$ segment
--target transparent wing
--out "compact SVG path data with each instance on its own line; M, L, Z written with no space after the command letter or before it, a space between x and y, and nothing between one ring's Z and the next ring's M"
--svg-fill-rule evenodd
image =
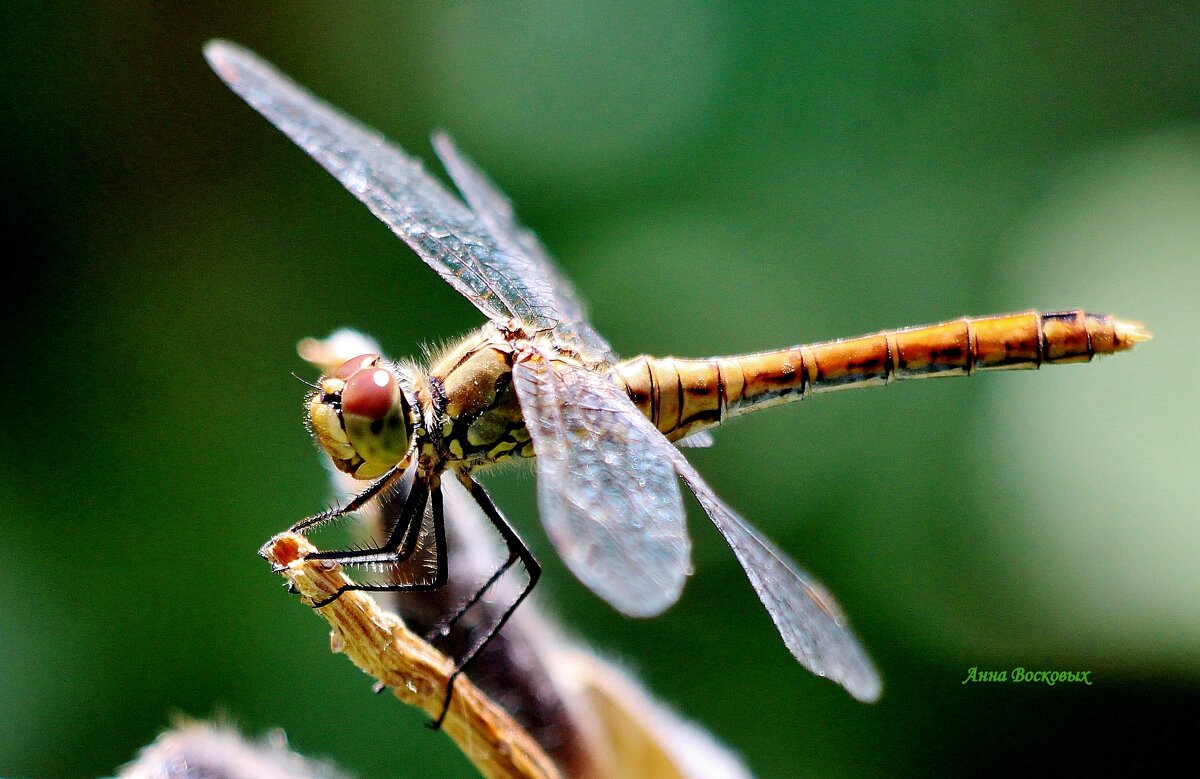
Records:
M422 168L421 163L373 131L312 95L248 50L227 42L214 41L205 46L205 55L216 73L240 96L316 160L447 281L492 320L505 321L513 317L536 329L553 329L560 320L555 305L555 283L544 274L542 266L525 255L515 245L505 246L476 215Z
M682 453L672 447L669 454L676 468L733 551L788 648L798 661L816 675L829 678L841 685L856 699L867 702L876 701L881 694L882 684L877 671L853 634L844 615L831 594L721 501L690 464Z
M568 279L563 275L550 255L534 233L517 223L512 203L470 159L459 150L447 132L436 132L432 140L435 151L455 184L482 223L508 252L526 257L548 284L561 321L555 332L558 338L576 337L587 347L588 357L611 363L616 361L616 355L609 344L588 323L585 307Z
M654 616L673 604L678 598L690 567L690 547L679 485L666 450L676 450L617 387L582 367L540 356L513 366L514 384L536 454L539 511L543 523L561 558L584 584L628 616Z
M715 442L712 434L708 431L703 430L688 435L674 442L678 448L708 448L713 446Z

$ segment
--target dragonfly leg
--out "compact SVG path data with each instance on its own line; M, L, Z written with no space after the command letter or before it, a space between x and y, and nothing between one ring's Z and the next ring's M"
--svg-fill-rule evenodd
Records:
M510 554L504 564L499 567L476 591L470 598L458 606L454 611L440 619L426 634L426 642L431 643L436 639L448 635L453 628L466 612L478 602L490 589L512 566L518 558L515 554Z
M296 523L290 528L288 532L306 533L316 527L328 522L343 518L361 508L378 495L386 488L392 486L397 479L402 477L409 464L408 457L392 468L369 485L344 505L339 507L333 507L323 512L306 518Z
M426 500L430 493L430 485L423 480L418 479L414 481L399 518L382 546L373 548L321 551L308 554L305 559L316 560L328 560L342 564L360 564L400 562L410 557L415 547L423 516Z
M437 730L442 726L452 700L455 681L478 654L499 632L521 603L533 589L541 575L541 568L531 551L499 511L484 488L467 474L459 473L459 478L501 536L509 551L509 559L488 581L474 597L452 615L450 625L483 595L518 558L527 571L529 579L512 603L489 630L480 637L458 662L447 682L446 694L441 711L437 718L426 724L431 729Z
M431 501L433 529L435 538L436 556L434 574L427 581L405 582L396 582L385 584L369 584L351 583L342 586L328 597L313 604L313 608L320 608L330 604L347 591L388 592L418 592L436 590L444 586L448 577L445 524L440 489L431 490L423 486L417 499L413 496L422 482L417 481L404 506L402 515L392 533L392 538L403 535L405 541L397 547L387 560L371 560L367 562L401 562L413 553L424 515L426 497ZM306 559L327 555L320 559L337 559L326 556L334 553L314 553ZM349 563L364 562L361 558ZM360 550L373 553L378 550ZM409 527L400 530L405 523Z

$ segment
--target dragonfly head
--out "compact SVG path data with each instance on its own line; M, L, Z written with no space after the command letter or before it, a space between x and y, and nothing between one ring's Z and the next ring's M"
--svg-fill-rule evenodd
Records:
M372 479L385 473L407 456L412 435L411 405L399 381L396 368L376 354L364 354L349 360L321 379L316 390L308 397L307 406L310 425L316 440L329 455L338 469L360 479Z

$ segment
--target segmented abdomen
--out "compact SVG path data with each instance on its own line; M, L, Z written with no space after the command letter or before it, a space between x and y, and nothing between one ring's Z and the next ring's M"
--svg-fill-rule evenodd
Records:
M808 394L855 387L883 385L898 379L967 375L979 370L1035 369L1044 364L1087 362L1095 355L1123 351L1150 337L1139 324L1076 310L1051 313L1028 312L990 317L964 318L934 325L885 331L872 335L753 354L696 360L640 356L619 364L613 371L636 404L661 430L674 440L742 413L798 399Z

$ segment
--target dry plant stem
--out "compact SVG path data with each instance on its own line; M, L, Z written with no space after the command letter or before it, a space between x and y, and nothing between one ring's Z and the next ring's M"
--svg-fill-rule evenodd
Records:
M454 668L453 662L406 628L400 618L380 608L374 599L361 592L350 590L331 603L315 611L330 623L332 651L344 653L355 665L393 691L398 700L420 708L432 718L440 712L448 679ZM506 712L481 693L464 675L455 681L455 692L442 728L485 777L548 779L559 776L558 770L537 744ZM317 550L304 537L286 532L272 539L262 549L263 556L278 568L299 593L310 602L327 598L351 581L342 573L341 567L321 561L306 561L302 557Z

